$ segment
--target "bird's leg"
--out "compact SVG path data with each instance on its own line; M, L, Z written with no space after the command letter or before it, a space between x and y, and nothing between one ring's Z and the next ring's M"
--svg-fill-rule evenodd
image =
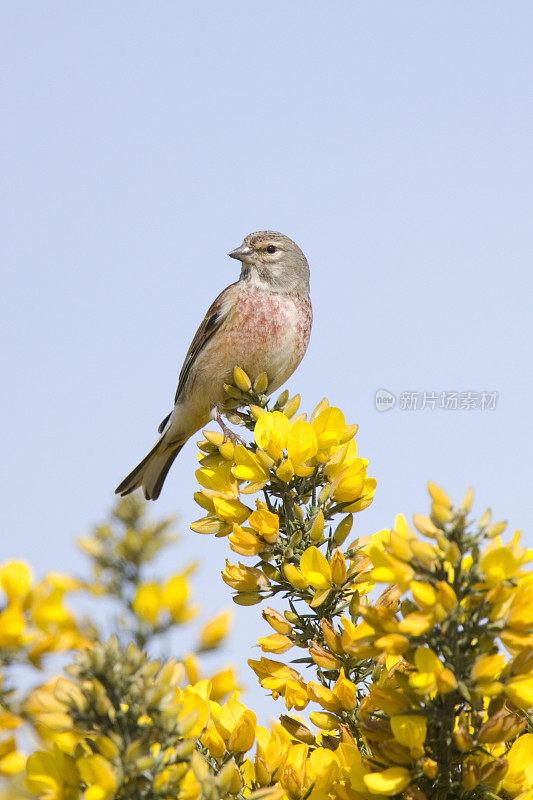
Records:
M234 445L241 444L246 445L246 441L233 432L224 422L220 413L218 409L213 409L213 417L215 421L219 424L226 438L231 440Z

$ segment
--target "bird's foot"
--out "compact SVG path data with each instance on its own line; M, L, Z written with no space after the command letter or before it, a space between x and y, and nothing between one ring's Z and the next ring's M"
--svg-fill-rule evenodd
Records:
M220 425L225 437L230 440L231 440L234 445L241 444L246 445L246 441L232 431L224 422L220 414L217 414L215 418L216 422Z

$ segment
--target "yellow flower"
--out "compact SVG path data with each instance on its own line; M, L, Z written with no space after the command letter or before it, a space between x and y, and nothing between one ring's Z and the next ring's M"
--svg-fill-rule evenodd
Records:
M533 788L533 734L528 733L520 736L513 744L506 756L509 767L508 771L503 779L503 788L513 797L520 795L520 793ZM529 800L529 794L524 796L524 800Z
M231 525L234 523L240 524L246 520L250 513L250 509L246 506L236 499L227 499L219 497L213 497L213 501L215 514L218 519Z
M250 528L243 528L237 524L233 524L233 532L228 538L231 549L238 554L247 557L252 557L264 551L266 546L264 540L258 537L254 531Z
M280 633L276 633L265 637L260 637L257 641L263 652L269 652L279 654L281 654L285 652L293 646L293 642L287 636Z
M414 577L414 571L410 564L405 561L387 553L379 545L371 544L365 549L374 566L371 572L371 579L379 583L394 583L398 584L403 588L407 588Z
M343 442L346 432L346 427L344 415L338 408L332 407L326 407L312 420L312 425L317 437L317 443L318 447L317 460L326 462L333 450L337 448Z
M13 603L3 610L0 614L0 647L16 647L20 646L28 640L24 633L26 625L24 617L21 609L17 603Z
M114 797L117 781L114 769L110 763L100 755L95 754L88 756L84 756L76 760L76 765L78 769L81 779L86 785L84 796L86 800L108 800Z
M291 800L297 800L303 796L306 785L306 764L308 752L308 746L304 744L297 744L290 747L286 760L280 772L279 782Z
M487 550L481 559L480 566L485 575L486 580L489 585L496 585L507 579L515 576L519 573L521 562L509 548L505 547L500 547Z
M533 708L533 674L527 675L517 675L505 683L504 690L505 695L519 708L527 711Z
M219 455L215 456L205 456L200 462L202 466L196 471L195 475L198 482L202 488L202 493L208 498L212 498L215 496L224 497L228 499L237 498L239 494L238 483L231 471L231 463Z
M368 791L372 794L390 796L395 795L402 791L410 783L411 779L410 773L405 767L391 767L381 772L370 773L363 776L364 783Z
M320 645L314 640L309 648L309 652L314 662L323 669L330 670L334 670L339 668L341 663L339 659L336 656Z
M390 720L391 728L395 740L408 748L412 757L418 759L424 755L424 744L427 732L427 722L424 716L420 714L402 714L392 716Z
M228 611L223 611L215 616L205 624L200 633L200 651L209 650L215 648L228 633L232 617L232 613Z
M348 711L353 709L356 704L356 694L357 688L355 684L345 677L344 668L341 668L339 676L333 687L333 694L338 698L343 709Z
M364 480L366 476L366 467L363 459L356 459L354 463L347 467L332 483L331 497L340 502L356 501L362 493L364 488Z
M438 691L443 694L453 691L457 686L457 682L451 670L445 668L436 655L430 648L421 646L416 649L415 654L415 665L418 671L410 675L409 680L410 684L418 694L426 694L433 695Z
M255 740L256 717L253 711L246 709L239 718L230 736L228 744L228 749L234 753L244 753L252 747Z
M26 763L26 759L24 755L17 751L15 739L12 736L0 742L0 776L11 776L23 771Z
M31 573L30 569L24 562L14 561L8 561L0 567L0 584L6 595L8 604L15 600L21 600L25 598L29 591L31 583Z
M200 740L201 744L209 750L211 756L218 759L222 758L226 752L226 748L225 741L217 730L215 722L211 720L201 736Z
M240 563L237 565L231 565L226 559L226 567L222 573L222 577L225 583L240 592L253 592L265 590L270 585L268 580L260 569L247 567Z
M306 579L301 570L292 564L288 563L284 563L282 566L282 572L285 577L295 588L303 590L308 589L308 584Z
M163 603L168 610L172 619L178 623L185 623L195 616L196 612L196 608L187 603L189 595L189 586L184 575L174 575L167 580L166 584L162 587L163 595Z
M271 608L268 607L262 611L262 615L269 625L278 633L287 635L292 632L292 627L288 621L278 612Z
M269 543L276 541L279 536L279 518L277 514L269 511L265 503L257 499L256 504L256 511L252 512L248 520L248 524Z
M276 461L282 459L282 451L286 448L288 434L291 428L291 424L286 416L282 413L278 411L266 412L260 416L255 425L254 430L254 437L258 447L265 451Z
M44 796L49 800L64 800L64 798L76 798L80 795L78 789L80 778L74 758L60 750L55 744L52 752L46 752L38 751L31 754L27 760L25 786L31 792L40 796Z
M357 446L356 441L352 439L345 444L335 450L329 459L324 470L328 480L333 481L337 478L349 467L358 461Z
M297 671L282 663L264 658L257 661L251 659L247 662L259 679L261 686L271 691L275 700L280 695L284 697L287 709L295 708L302 709L308 704L307 686Z
M284 459L280 464L276 470L276 476L284 482L289 483L293 478L295 473L293 465L290 459Z
M253 491L256 491L263 487L269 479L270 475L269 471L261 461L256 454L252 452L240 443L235 448L233 454L234 465L232 468L233 475L239 480L249 482L252 486Z
M317 436L313 427L310 423L300 420L293 424L288 434L287 441L287 453L297 475L304 476L312 473L312 468L305 466L306 462L316 454L318 449Z
M178 715L178 720L182 722L183 729L182 733L188 737L192 738L200 736L208 723L210 716L210 706L209 701L211 686L210 681L204 679L193 685L187 685L182 691L178 689L176 693L176 699L179 704L180 708Z
M222 707L216 722L216 727L222 738L227 742L229 750L233 752L245 752L252 747L255 739L255 733L256 719L255 714L238 701L239 693L235 691Z
M155 627L159 616L165 604L163 588L158 583L147 583L138 585L132 605L133 610L138 617Z
M332 573L330 565L324 555L320 552L316 546L311 546L305 550L300 559L300 570L306 582L315 588L320 589L327 589L331 587L332 581Z
M525 582L517 588L511 601L509 613L507 617L507 626L512 629L522 632L526 632L533 627L533 582Z
M336 713L342 710L342 706L341 701L337 695L330 689L315 682L311 681L307 684L307 690L309 699L320 704L326 711Z
M471 671L471 678L477 685L476 690L481 694L488 696L493 696L493 694L498 694L501 690L502 686L498 679L504 666L505 660L504 656L500 654L493 654L495 655L482 656L477 659Z
M232 668L226 668L216 672L210 677L211 687L210 698L214 701L219 701L232 692L239 689L235 675Z

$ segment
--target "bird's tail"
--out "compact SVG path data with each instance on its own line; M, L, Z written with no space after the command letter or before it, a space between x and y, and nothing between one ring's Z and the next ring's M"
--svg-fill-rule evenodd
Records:
M167 474L174 460L184 445L185 440L170 449L163 435L149 453L116 488L115 493L124 496L141 487L147 500L156 500L159 496Z

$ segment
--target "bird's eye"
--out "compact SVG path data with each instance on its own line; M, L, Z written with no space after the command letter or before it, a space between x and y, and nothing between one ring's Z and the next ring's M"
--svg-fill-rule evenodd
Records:
M272 254L276 252L276 247L273 245L268 245L266 249L269 254Z

